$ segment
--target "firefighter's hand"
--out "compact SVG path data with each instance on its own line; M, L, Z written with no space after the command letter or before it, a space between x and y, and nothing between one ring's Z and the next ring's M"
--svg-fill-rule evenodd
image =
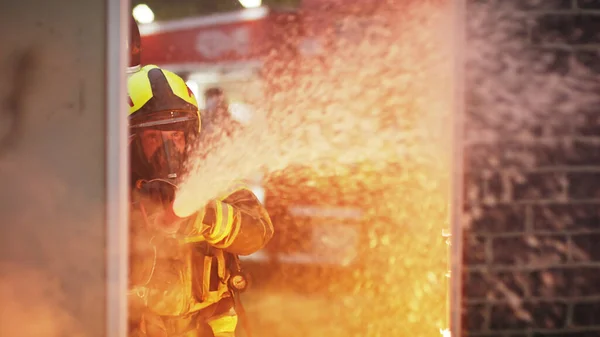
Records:
M202 218L202 223L211 227L215 224L217 215L216 214L216 207L214 201L208 203L205 207L205 214L203 220Z
M136 186L140 192L144 195L148 196L152 201L156 203L161 204L167 208L170 207L172 208L172 204L175 198L175 194L177 187L173 184L166 180L158 179L154 179L149 181L143 180L139 180L136 184Z

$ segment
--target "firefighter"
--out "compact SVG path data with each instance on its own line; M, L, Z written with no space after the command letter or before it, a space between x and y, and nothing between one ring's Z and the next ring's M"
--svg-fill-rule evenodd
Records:
M247 286L247 279L240 267L238 256L251 254L262 248L273 236L273 228L269 216L254 194L244 186L233 186L229 193L208 203L205 208L193 215L183 219L175 216L172 207L178 185L186 171L186 164L201 131L200 113L194 95L179 76L153 65L147 65L128 78L130 138L130 155L132 194L130 261L130 335L153 337L160 336L202 337L207 336L233 336L241 308L238 295ZM206 183L210 184L211 177L207 177Z
M205 105L205 109L203 119L206 125L210 123L219 124L223 124L227 122L232 120L230 114L228 101L222 89L218 87L212 87L207 89L204 93ZM227 134L232 131L227 130Z

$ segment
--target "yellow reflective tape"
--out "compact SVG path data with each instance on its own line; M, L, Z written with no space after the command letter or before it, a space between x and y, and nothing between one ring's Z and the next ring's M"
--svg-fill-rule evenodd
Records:
M224 255L222 250L215 250L215 254L217 261L217 270L219 278L222 280L225 278L226 266Z
M219 242L227 237L231 232L233 225L235 210L231 205L224 203L216 202L217 208L217 219L219 222L219 227L215 226L214 230L211 232L209 237L207 237L207 241L212 244Z
M226 229L228 233L230 233L233 225L234 215L235 212L234 207L228 204L224 204L226 205L227 213L227 218Z
M185 101L197 107L198 107L197 101L193 94L181 77L169 71L163 70L163 72L174 94Z
M233 225L235 210L231 205L225 203L222 205L226 206L223 209L225 212L224 220L225 218L226 220L224 227L216 242L218 242L224 239L230 234L232 229Z
M212 257L210 256L204 256L203 273L202 288L201 301L204 302L208 297L208 296L210 289L210 282L212 267Z
M141 70L140 70L128 78L127 82L128 88L128 93L130 101L129 112L129 116L135 112L144 106L153 96L151 84L148 76L148 72L152 69L159 68L153 65L144 66Z
M211 230L206 236L206 240L210 243L216 242L218 241L218 237L222 236L222 235L226 228L226 223L225 223L227 208L223 209L223 204L217 201L214 203L215 207L215 221Z
M234 223L232 227L231 234L221 243L216 243L212 245L216 248L223 249L224 249L230 246L237 237L241 228L241 219L238 218Z
M225 315L212 320L209 320L208 323L212 329L215 336L226 336L230 333L232 337L236 329L238 318L233 311Z
M213 225L213 227L210 233L209 234L209 238L212 239L217 235L214 233L219 233L222 231L223 223L223 208L221 203L220 202L216 202L214 203L215 207L215 221Z

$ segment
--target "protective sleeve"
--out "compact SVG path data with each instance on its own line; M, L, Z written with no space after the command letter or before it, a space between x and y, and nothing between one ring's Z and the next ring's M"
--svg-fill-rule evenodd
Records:
M202 213L198 215L194 221L193 233L202 233L204 240L216 248L238 255L249 255L263 248L273 236L274 230L271 220L266 210L251 190L242 187L220 199L211 201Z

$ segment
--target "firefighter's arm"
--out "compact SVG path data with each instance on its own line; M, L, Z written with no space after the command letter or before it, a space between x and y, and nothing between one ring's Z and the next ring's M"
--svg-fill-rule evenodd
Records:
M224 198L211 201L202 214L195 219L194 227L196 232L202 231L204 240L213 246L237 255L249 255L264 247L272 237L274 230L268 213L253 193L248 188L240 188Z

